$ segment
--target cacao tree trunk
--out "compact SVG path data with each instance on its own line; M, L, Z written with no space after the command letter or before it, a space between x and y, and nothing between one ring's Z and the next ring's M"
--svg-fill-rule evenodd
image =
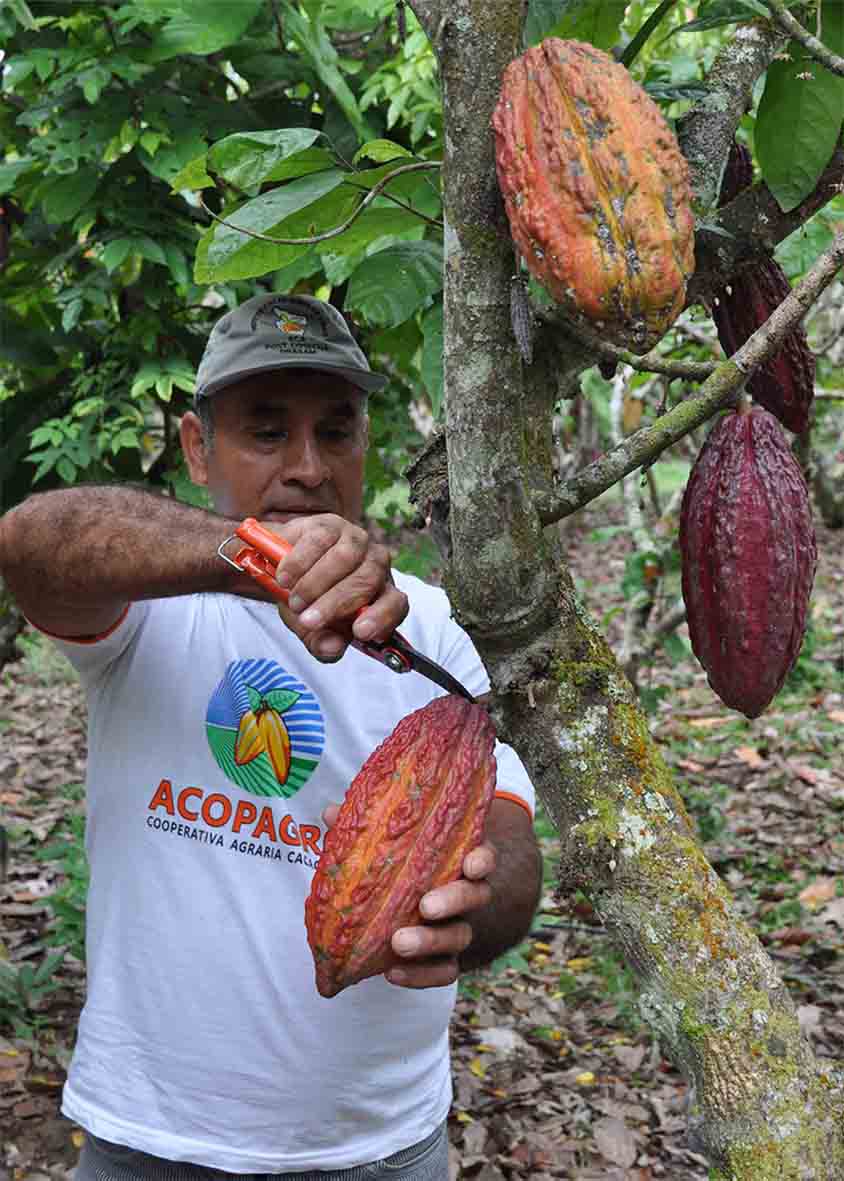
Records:
M520 51L521 6L505 0L452 0L443 9L429 0L411 2L439 53L445 116L445 388L452 558L446 582L459 619L480 649L494 685L498 726L519 752L562 839L562 886L583 889L639 981L642 1012L690 1083L689 1125L693 1144L708 1156L719 1181L829 1181L844 1176L844 1072L816 1061L800 1032L793 1005L767 954L737 913L727 890L704 858L683 805L630 687L597 627L579 604L553 528L543 530L533 503L553 485L551 411L559 361L538 351L531 366L523 367L509 327L509 284L513 252L496 182L490 121L503 68ZM583 369L582 355L570 361Z

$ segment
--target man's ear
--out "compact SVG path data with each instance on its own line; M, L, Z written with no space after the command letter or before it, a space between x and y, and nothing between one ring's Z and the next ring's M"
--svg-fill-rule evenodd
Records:
M188 411L182 417L180 425L180 439L183 453L187 464L190 477L194 484L206 487L208 480L207 451L200 420L193 411Z

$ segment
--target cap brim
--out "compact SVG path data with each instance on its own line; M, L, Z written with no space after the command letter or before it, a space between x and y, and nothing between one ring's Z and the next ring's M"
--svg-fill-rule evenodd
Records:
M226 374L205 384L195 395L197 399L215 394L247 378L264 373L273 372L282 372L286 369L307 369L335 374L344 378L365 392L370 393L380 391L387 385L389 380L386 376L349 367L311 364L297 359L297 363L274 364L240 370L233 373Z

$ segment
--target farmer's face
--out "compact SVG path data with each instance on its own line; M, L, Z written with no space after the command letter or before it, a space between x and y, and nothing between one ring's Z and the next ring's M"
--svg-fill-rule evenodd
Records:
M292 374L261 374L212 395L214 432L212 441L203 440L200 421L191 411L183 416L181 431L182 444L192 481L208 488L217 512L238 520L250 516L280 523L312 513L330 512L357 523L362 514L364 464L368 433L365 395L344 379L323 372L302 370Z

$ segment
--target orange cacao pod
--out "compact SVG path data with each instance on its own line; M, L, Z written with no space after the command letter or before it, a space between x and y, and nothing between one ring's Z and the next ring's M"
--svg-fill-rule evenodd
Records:
M686 281L694 269L694 226L688 169L675 138L655 103L609 55L585 43L549 38L512 61L504 73L500 96L493 118L498 176L513 239L527 266L569 318L597 330L604 338L643 354L664 335L684 306Z
M682 501L680 528L683 595L693 651L708 675L709 684L724 703L752 718L761 714L775 696L800 652L817 558L816 543L806 482L779 423L763 408L756 406L727 414L713 427L694 465Z
M389 943L399 927L420 924L419 903L426 891L460 878L464 857L479 844L495 790L494 728L485 709L453 694L437 699L404 718L364 764L348 790L335 823L326 833L323 850L305 906L305 922L320 994L327 998L370 976L381 974L395 961Z
M791 290L788 278L773 258L764 256L733 276L727 289L718 292L712 313L725 354L731 357L769 317ZM806 429L814 394L815 360L802 327L797 327L785 340L782 346L747 382L747 390L758 403L770 411L790 430L799 434Z

